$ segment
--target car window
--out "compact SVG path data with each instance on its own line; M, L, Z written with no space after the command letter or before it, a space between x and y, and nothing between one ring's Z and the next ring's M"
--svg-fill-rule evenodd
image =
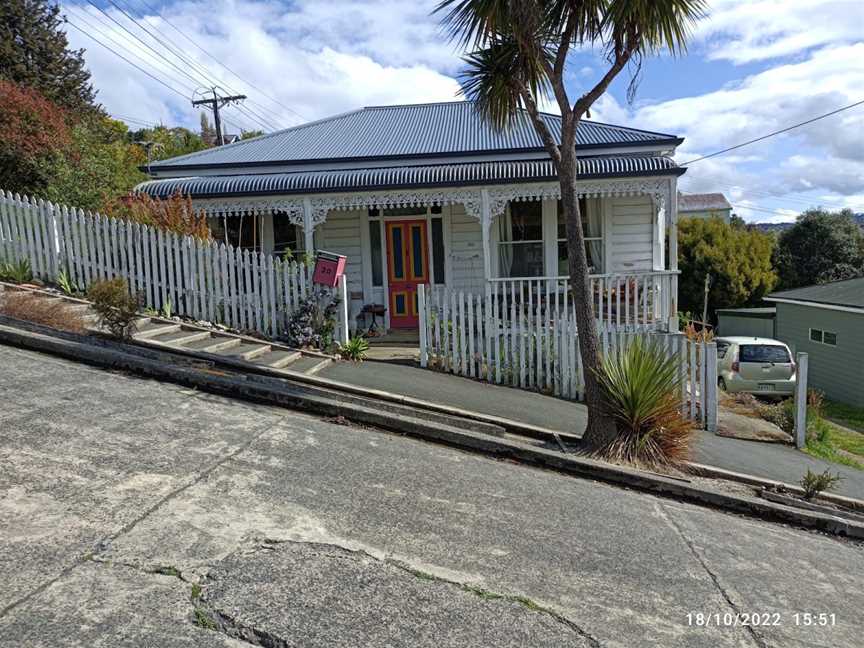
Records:
M763 362L786 363L790 362L790 357L786 348L782 346L761 344L763 345L742 345L740 349L740 362Z
M728 350L730 346L730 342L717 341L716 345L717 349L717 354L719 359L724 359Z

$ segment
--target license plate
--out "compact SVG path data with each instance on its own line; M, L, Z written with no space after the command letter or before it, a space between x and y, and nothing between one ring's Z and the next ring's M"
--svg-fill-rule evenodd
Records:
M759 384L758 387L758 391L763 392L769 392L774 391L774 385L772 384Z

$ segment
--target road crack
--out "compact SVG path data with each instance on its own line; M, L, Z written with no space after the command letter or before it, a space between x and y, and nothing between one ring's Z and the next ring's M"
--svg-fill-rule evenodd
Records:
M599 640L578 624L562 614L523 595L497 592L472 584L449 579L418 568L404 561L371 553L365 550L332 543L273 539L259 539L256 546L246 550L247 554L263 551L271 551L282 545L296 545L333 550L344 559L366 558L377 563L394 567L418 579L446 585L478 597L486 601L500 601L518 604L531 612L544 615L569 629L592 648L602 648ZM208 604L206 595L207 577L202 583L202 594L196 601L196 622L203 627L214 625L216 630L252 645L268 648L283 648L296 645L265 630L244 623L226 612ZM206 621L202 624L200 614L206 615Z
M727 604L739 618L743 611L733 600L729 593L722 584L718 576L710 567L705 558L686 534L680 524L673 518L671 513L663 503L657 502L657 510L677 533L700 565L707 574L715 587ZM750 624L743 626L758 648L769 648L766 640L758 634Z
M246 441L229 453L212 462L201 470L193 473L176 488L158 500L141 514L118 529L97 541L95 550L91 552L85 552L64 568L54 577L42 582L36 587L0 610L0 618L22 605L68 575L75 569L86 562L96 559L111 543L131 531L138 525L166 504L196 485L222 466L235 458L267 433L272 427L272 423L268 422L255 430Z

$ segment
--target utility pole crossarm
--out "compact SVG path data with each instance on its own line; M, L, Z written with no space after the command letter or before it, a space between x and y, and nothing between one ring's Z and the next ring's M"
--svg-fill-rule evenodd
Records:
M192 100L193 107L202 106L206 106L214 113L214 125L216 132L218 146L224 145L224 137L222 131L219 110L227 104L247 99L246 95L238 95L222 96L218 95L216 89L212 87L212 98Z

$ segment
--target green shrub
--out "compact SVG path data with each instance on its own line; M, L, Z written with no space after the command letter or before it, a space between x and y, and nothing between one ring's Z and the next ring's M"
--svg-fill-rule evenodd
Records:
M5 262L0 265L0 281L4 281L16 283L29 283L33 278L32 269L28 259L23 259L16 262Z
M64 294L71 296L77 293L78 291L77 287L71 279L66 271L59 271L57 282L58 286Z
M350 360L357 363L361 362L365 359L370 346L367 340L360 336L355 336L349 340L349 342L340 347L340 354L343 359Z
M303 300L299 306L291 315L283 337L289 345L299 348L313 348L324 350L331 348L333 344L336 325L336 317L339 300L323 289L315 289L310 295Z
M601 456L614 460L656 467L673 465L688 458L694 427L680 412L680 380L678 376L678 361L674 356L670 357L655 343L649 343L637 338L627 349L618 351L603 358L598 378L603 390L605 411L616 423L617 437L598 452Z
M791 398L777 403L766 403L756 402L756 407L760 417L769 422L774 424L788 434L794 434L794 403Z
M799 483L804 491L803 495L805 499L810 500L819 495L821 492L834 489L842 478L839 474L833 475L828 468L822 473L814 473L808 468L806 473Z
M135 324L140 306L140 296L130 294L126 281L122 277L94 283L87 292L88 299L93 302L93 308L97 313L100 325L104 326L113 335L121 339L128 339L135 333Z

